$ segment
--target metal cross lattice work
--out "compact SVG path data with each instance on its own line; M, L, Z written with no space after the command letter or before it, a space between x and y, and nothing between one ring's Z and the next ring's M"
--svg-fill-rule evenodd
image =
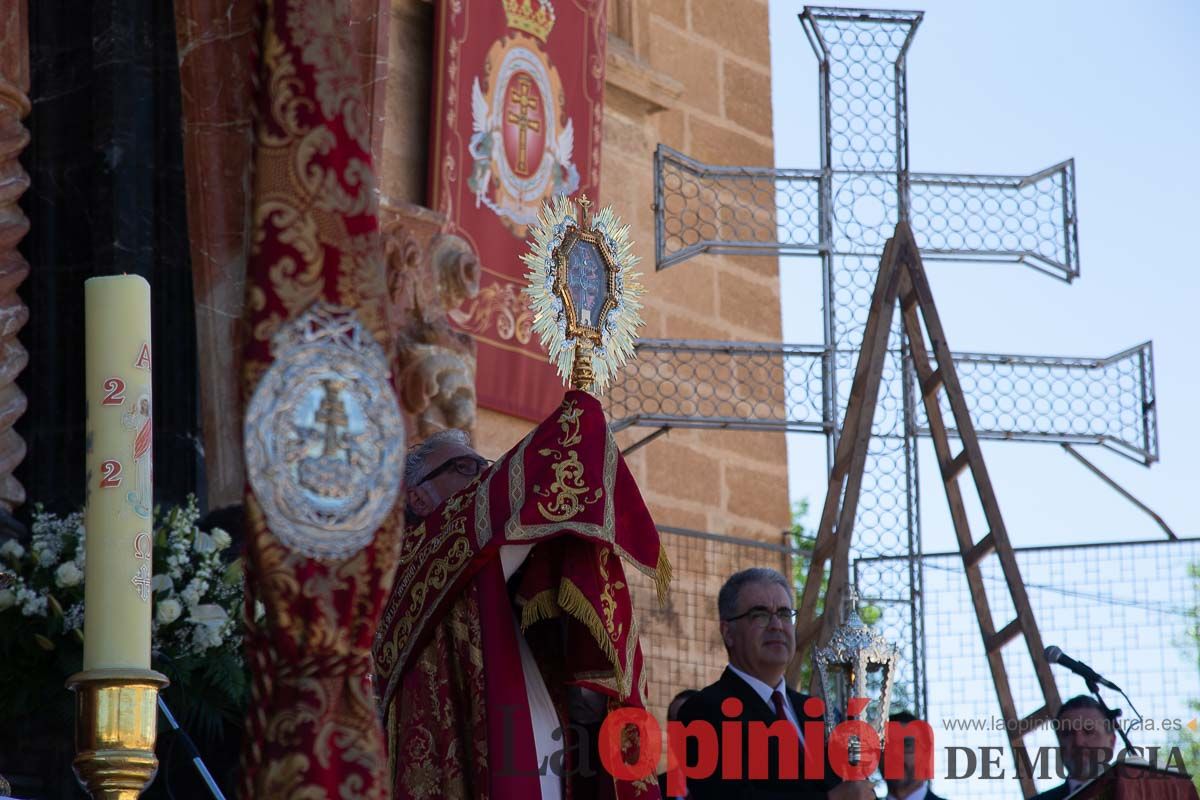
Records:
M703 253L818 254L823 267L824 346L654 340L639 342L638 358L613 386L609 404L614 426L684 427L823 431L832 463L883 245L898 221L908 221L924 259L1014 261L1069 282L1079 274L1072 160L1027 176L912 174L908 164L905 54L922 16L921 12L806 8L799 17L820 64L821 168L816 170L710 166L661 145L656 154L656 262L659 270ZM954 354L978 437L1100 444L1149 465L1158 457L1151 347L1148 342L1106 359ZM886 357L854 530L854 557L875 557L869 575L858 572L869 600L882 608L884 633L905 652L898 683L907 689L917 714L925 709L916 436L928 434L905 351L894 347ZM891 342L902 341L896 321Z

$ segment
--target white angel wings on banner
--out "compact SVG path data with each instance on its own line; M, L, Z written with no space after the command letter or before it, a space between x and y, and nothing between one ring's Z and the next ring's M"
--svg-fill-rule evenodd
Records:
M489 54L490 78L486 93L478 77L474 78L471 94L473 132L468 147L472 163L468 186L474 195L476 207L487 206L516 235L524 238L526 226L536 222L542 203L552 196L574 193L581 182L573 160L574 122L563 114L557 100L563 97L559 75L543 53L520 44L521 36Z

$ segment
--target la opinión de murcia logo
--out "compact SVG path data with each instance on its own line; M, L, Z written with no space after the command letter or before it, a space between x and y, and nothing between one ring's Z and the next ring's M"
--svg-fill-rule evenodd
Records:
M835 726L827 740L823 718L825 703L814 696L805 702L804 713L811 718L802 724L803 749L795 726L789 721L742 721L743 704L737 698L727 698L720 707L725 719L718 728L708 721L668 722L665 740L667 751L667 793L684 794L687 780L712 778L718 772L722 780L763 779L767 778L821 780L829 769L844 781L865 780L878 768L885 779L968 779L1016 779L1026 775L1042 780L1068 777L1057 746L1018 751L1016 769L1010 772L1002 766L1005 747L945 746L945 775L935 776L935 735L927 721L887 722L886 741L900 744L883 749L875 729L863 720L849 718ZM598 751L602 768L618 780L633 781L653 779L664 745L663 731L654 716L643 709L624 708L608 713L599 730ZM543 760L536 772L592 776L586 727L571 724L572 745ZM1153 747L1118 751L1118 764L1136 758L1157 768L1189 774L1180 747ZM639 745L632 763L621 748L628 728L636 729ZM858 717L869 703L866 698L853 698L848 705L848 717ZM515 774L510 752L501 759L501 774ZM1090 754L1097 769L1107 760L1108 753L1100 748ZM553 739L565 741L568 734L562 728L554 732ZM776 770L771 774L771 754L778 753ZM574 751L568 770L566 752ZM905 744L910 740L914 743L907 755ZM1158 772L1149 772L1147 778L1163 775Z

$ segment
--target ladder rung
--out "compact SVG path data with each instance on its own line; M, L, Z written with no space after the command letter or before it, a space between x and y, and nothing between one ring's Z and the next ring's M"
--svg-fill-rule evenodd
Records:
M969 569L978 565L981 561L995 550L995 541L993 536L990 532L971 547L971 548L964 553L963 558L965 568Z
M990 636L985 643L985 649L988 654L993 653L999 650L1019 635L1022 631L1021 621L1020 618L1015 618L1003 628Z
M923 397L927 399L936 393L943 384L943 374L940 367L928 376L922 383L922 391Z
M949 463L943 471L943 478L947 482L956 478L968 465L968 451L964 449Z

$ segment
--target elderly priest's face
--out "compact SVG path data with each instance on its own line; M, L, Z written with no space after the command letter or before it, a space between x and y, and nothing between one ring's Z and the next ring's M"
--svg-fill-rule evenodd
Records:
M448 441L438 445L426 457L418 478L413 485L406 487L408 505L419 518L423 519L448 498L470 484L488 465L487 461L470 447L454 441Z
M739 592L736 609L737 620L721 622L722 635L730 656L730 662L736 667L773 686L783 674L795 651L795 633L793 623L782 618L779 613L780 609L792 610L793 604L788 591L776 583L754 582L744 585Z

